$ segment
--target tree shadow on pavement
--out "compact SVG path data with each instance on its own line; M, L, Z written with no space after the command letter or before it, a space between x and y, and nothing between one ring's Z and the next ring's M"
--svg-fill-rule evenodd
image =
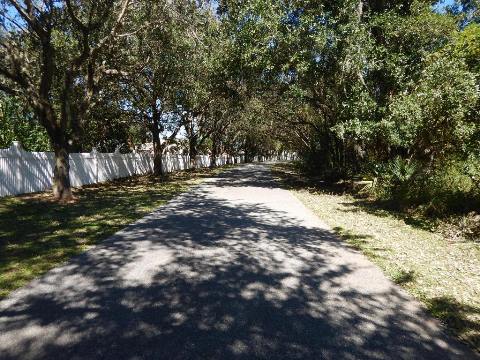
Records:
M210 196L206 186L180 197L63 266L53 270L0 303L0 358L5 359L252 359L303 359L466 358L473 355L459 344L448 339L434 321L426 320L425 314L411 303L410 298L387 281L369 292L362 292L362 282L369 283L369 272L351 258L361 255L344 247L331 232L299 222L284 213L259 204L240 204ZM339 257L339 251L348 251L347 258Z

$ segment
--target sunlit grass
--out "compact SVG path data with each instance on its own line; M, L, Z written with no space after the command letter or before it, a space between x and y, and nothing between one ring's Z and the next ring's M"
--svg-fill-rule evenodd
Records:
M53 201L49 193L40 193L0 199L0 299L13 290L22 286L37 276L62 263L72 256L80 253L146 214L186 190L192 185L200 182L204 178L218 173L221 169L210 170L204 169L177 173L163 180L150 176L141 176L118 180L106 183L87 186L74 190L75 202L71 204L60 204Z
M372 207L350 195L328 189L319 182L299 174L294 167L287 165L274 167L275 172L292 192L352 247L361 251L380 267L390 279L404 288L423 303L430 313L442 321L451 332L478 351L480 347L480 243L471 241L451 241L440 234L427 230L422 226L417 226L384 209L372 211Z

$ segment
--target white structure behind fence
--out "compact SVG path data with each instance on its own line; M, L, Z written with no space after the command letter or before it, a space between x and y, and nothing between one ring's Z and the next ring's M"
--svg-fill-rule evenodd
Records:
M8 149L0 149L0 197L48 190L52 185L54 161L54 154L50 152L26 152L17 141ZM128 154L114 153L100 153L94 151L90 153L70 153L70 174L72 186L78 186L103 182L114 179L150 173L153 171L153 155L149 153L132 153ZM188 155L165 154L163 158L163 167L165 172L171 172L188 169L192 166ZM220 166L229 163L239 163L244 162L244 157L229 157L223 155L217 157L216 165ZM210 155L198 155L195 159L195 167L201 168L210 166ZM287 153L274 157L275 160L292 160L294 155ZM256 157L253 161L266 161L266 157Z

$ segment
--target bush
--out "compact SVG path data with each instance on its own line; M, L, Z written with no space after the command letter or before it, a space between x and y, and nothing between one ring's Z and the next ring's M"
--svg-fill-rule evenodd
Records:
M376 197L385 200L390 200L393 206L400 209L404 209L406 206L411 204L415 194L413 184L419 168L416 162L398 157L391 161L383 164L375 164L370 167L373 180L373 185L370 192Z
M396 209L404 210L408 207L420 210L427 215L439 217L455 214L466 214L470 212L480 210L480 187L478 181L480 177L480 158L472 158L462 159L452 158L444 161L441 165L431 169L426 164L407 160L397 157L392 161L371 167L371 173L375 184L369 193L378 199L389 200Z
M446 161L439 167L433 171L429 176L424 178L420 184L422 191L419 195L420 202L426 204L426 210L429 214L439 216L451 214L463 214L480 209L480 193L476 183L474 181L475 175L472 174L475 169L480 169L480 160L471 158L462 160L452 159Z

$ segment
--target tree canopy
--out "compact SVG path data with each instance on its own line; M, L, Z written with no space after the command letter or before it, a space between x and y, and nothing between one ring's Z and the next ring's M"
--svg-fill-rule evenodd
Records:
M152 142L155 156L155 172L160 175L162 154L170 144L177 144L193 158L204 151L212 155L244 153L247 158L288 150L298 153L305 168L332 180L362 176L378 177L380 167L386 180L392 178L396 164L414 170L408 179L422 182L452 160L462 165L474 188L478 187L480 136L479 116L480 46L479 3L474 0L461 0L447 6L424 0L297 0L143 1L115 0L90 1L82 0L0 0L0 62L1 124L3 146L15 136L32 149L52 149L56 154L55 193L60 200L70 198L68 154L73 151L90 151L93 146L109 152L119 147L124 151L132 151L142 143ZM389 185L395 191L395 181Z

